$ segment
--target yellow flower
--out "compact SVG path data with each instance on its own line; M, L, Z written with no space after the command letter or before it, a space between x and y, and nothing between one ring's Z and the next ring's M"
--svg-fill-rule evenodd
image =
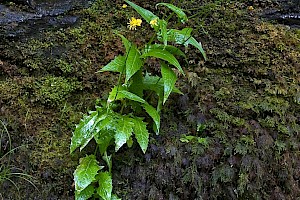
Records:
M122 8L127 8L127 6L128 5L124 4L123 3Z
M130 30L136 30L136 26L141 26L142 20L141 19L137 19L133 17L132 16L129 22L130 23L127 23Z
M158 18L154 18L156 19L152 19L150 22L151 27L156 26L158 26L157 22L158 20Z

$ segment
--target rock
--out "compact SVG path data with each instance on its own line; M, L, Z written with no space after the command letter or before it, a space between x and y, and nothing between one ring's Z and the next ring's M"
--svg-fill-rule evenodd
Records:
M66 15L71 10L78 9L88 7L91 3L91 1L83 0L15 0L12 2L19 4L28 5L32 8L27 10L18 9L14 9L5 5L0 3L0 27L1 25L0 33L0 37L17 37L30 34L37 32L42 29L43 30L50 27L63 27L71 25L77 22L78 16Z
M262 16L266 18L271 20L275 20L279 23L288 25L294 28L300 28L300 1L298 0L278 0L277 2L279 6L278 7L278 8L273 10L265 11Z

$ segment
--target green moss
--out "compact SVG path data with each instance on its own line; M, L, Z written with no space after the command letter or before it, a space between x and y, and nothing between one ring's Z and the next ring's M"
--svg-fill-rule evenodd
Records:
M79 82L75 80L70 79L66 79L62 77L59 77L49 76L36 81L36 82L34 86L35 93L35 99L45 105L50 106L58 106L58 105L62 106L62 104L66 101L68 97L70 97L72 92L81 88L81 86Z
M0 82L0 102L4 103L11 102L17 98L21 93L21 89L20 85L16 84L12 79L7 79L9 80L1 81Z

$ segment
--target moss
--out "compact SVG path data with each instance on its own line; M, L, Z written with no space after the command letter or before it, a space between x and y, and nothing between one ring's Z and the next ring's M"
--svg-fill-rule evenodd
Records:
M59 77L50 76L43 78L35 82L34 88L35 100L40 102L45 105L50 106L59 106L59 104L62 108L62 104L66 101L68 97L70 97L72 92L81 88L81 86L79 82L75 80L70 79L66 79L62 77Z
M180 87L189 98L187 116L177 105L177 98L172 98L168 104L171 108L162 117L162 135L158 136L153 135L147 153L143 156L137 147L126 153L122 152L116 153L114 181L114 189L125 199L146 199L150 196L165 199L170 199L175 196L179 199L227 199L272 199L275 189L287 198L295 200L298 196L297 181L299 177L299 114L300 90L299 86L300 32L283 26L262 21L254 16L256 11L251 12L247 10L247 1L207 0L199 2L175 2L183 5L186 12L194 17L187 22L193 27L196 39L201 41L209 59L204 65L199 53L192 48L188 55L190 66L183 64L187 72L187 80L183 77ZM39 185L44 194L40 199L50 198L71 199L72 173L76 163L68 156L71 133L82 114L93 107L95 100L110 90L116 79L106 73L95 73L102 66L125 49L122 44L112 33L116 30L141 43L144 36L148 37L147 26L143 26L140 32L131 32L126 29L127 23L124 19L137 14L131 9L120 9L123 2L99 1L90 8L78 12L81 16L81 23L74 27L51 31L46 31L36 38L27 38L25 42L10 41L8 48L16 45L16 49L4 48L1 55L17 66L14 73L1 72L0 91L1 113L19 126L12 133L22 144L28 142L30 149L30 169L36 173ZM207 126L201 135L210 141L207 147L196 142L187 144L180 142L180 135L186 132L196 136L198 119ZM139 5L154 8L153 3L138 1ZM190 115L197 116L188 119Z
M14 100L19 96L21 92L21 88L18 84L14 83L15 82L11 79L7 79L9 80L1 81L0 82L0 102L5 103L9 103L7 102L13 103Z

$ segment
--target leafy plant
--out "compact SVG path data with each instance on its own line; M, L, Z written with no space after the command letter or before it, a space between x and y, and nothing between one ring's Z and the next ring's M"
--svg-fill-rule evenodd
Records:
M184 72L176 56L186 57L181 50L170 43L180 44L186 46L191 45L197 48L206 60L206 55L200 43L195 38L191 36L192 28L185 28L181 30L167 28L168 21L160 18L151 12L127 0L124 1L136 10L147 23L154 29L155 33L149 42L144 47L138 47L122 35L116 33L121 38L126 50L126 54L117 56L108 64L101 69L100 72L110 71L119 73L118 83L114 86L107 99L101 106L96 106L96 111L90 111L88 115L84 116L76 128L71 140L70 153L74 152L78 147L81 151L93 138L97 142L97 147L94 155L89 155L80 159L80 163L74 173L75 189L75 198L79 200L88 199L92 197L107 200L119 198L112 193L112 155L108 147L113 146L116 153L124 144L132 146L134 136L142 151L145 153L147 149L149 140L149 133L145 119L149 117L154 121L153 129L156 134L159 134L160 126L160 111L172 92L181 93L179 89L175 87L177 76L172 67L176 68L184 76ZM153 75L147 72L147 68L143 67L146 60L151 57L160 61L161 71L161 76ZM171 4L165 3L161 3L156 6L165 6L174 12L183 24L188 19L185 13L179 8ZM134 30L142 24L142 20L132 17L129 23L129 29ZM158 98L157 103L147 102L149 96L155 94ZM106 164L106 166L99 165L98 158L99 152Z

